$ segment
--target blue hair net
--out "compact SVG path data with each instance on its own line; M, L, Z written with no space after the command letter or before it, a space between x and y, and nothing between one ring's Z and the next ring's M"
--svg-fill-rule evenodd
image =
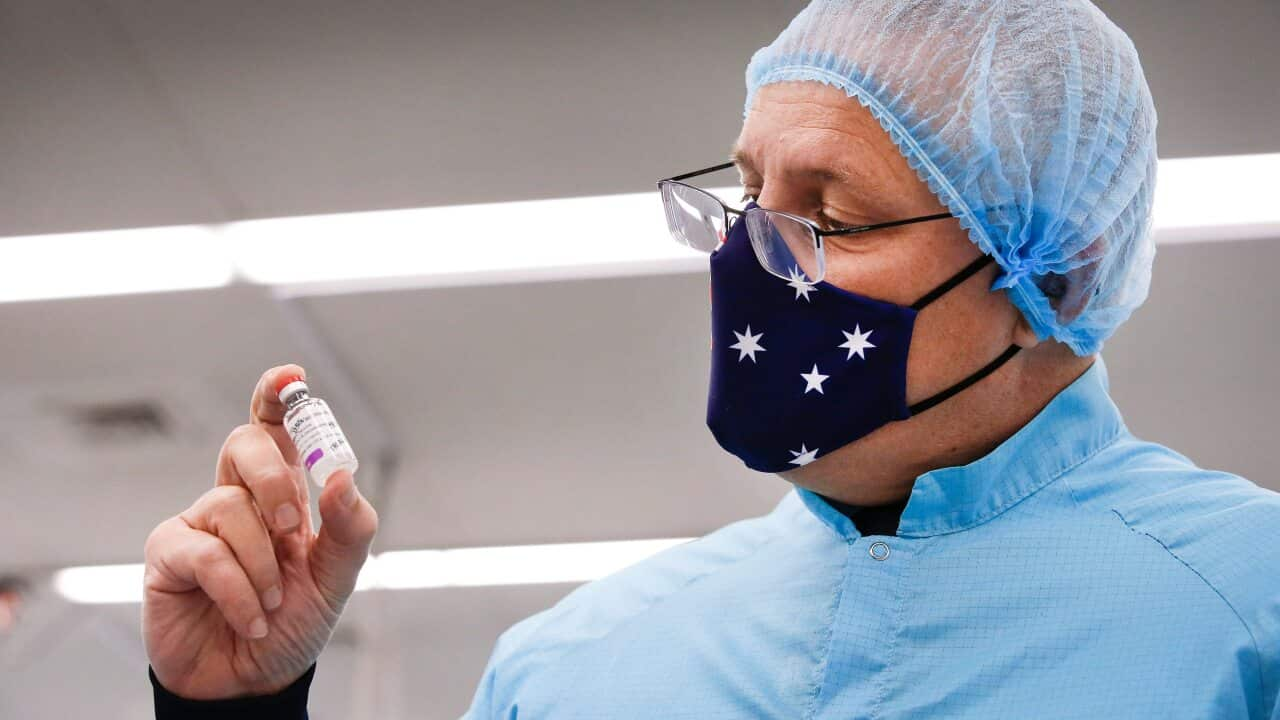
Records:
M981 251L994 257L1003 270L992 289L1004 288L1040 338L1055 337L1079 355L1093 354L1147 296L1154 251L1150 219L1156 175L1156 114L1135 48L1126 34L1087 0L817 0L804 9L771 44L755 52L746 70L747 92L744 118L760 86L783 81L818 81L842 89L872 113L920 177L958 220Z

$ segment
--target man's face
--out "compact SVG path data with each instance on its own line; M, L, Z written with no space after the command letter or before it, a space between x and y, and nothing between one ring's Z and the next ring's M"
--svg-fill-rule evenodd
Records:
M826 228L881 223L948 211L913 170L869 111L841 90L814 81L769 84L759 90L735 145L735 155L745 192L757 196L758 205L803 216ZM827 264L826 281L843 289L902 305L911 304L981 255L955 217L824 239ZM941 297L920 314L915 326L908 362L907 403L915 403L958 382L999 355L1013 340L1027 337L1018 331L1020 314L1002 293L988 292L999 269L993 264ZM822 475L825 463L838 462L839 450L787 475ZM917 419L889 425L845 448L868 442L891 426L899 434Z

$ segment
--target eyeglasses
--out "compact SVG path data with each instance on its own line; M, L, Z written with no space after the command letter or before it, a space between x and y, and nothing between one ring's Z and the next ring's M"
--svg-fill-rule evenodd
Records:
M863 226L824 230L808 219L785 212L757 207L744 210L729 207L713 194L683 182L687 179L733 167L734 163L730 162L660 180L657 185L663 201L668 228L676 241L696 250L710 253L721 247L738 216L745 216L749 238L760 265L773 275L788 281L814 285L825 277L826 264L823 243L824 237L851 235L873 230L953 217L949 212Z

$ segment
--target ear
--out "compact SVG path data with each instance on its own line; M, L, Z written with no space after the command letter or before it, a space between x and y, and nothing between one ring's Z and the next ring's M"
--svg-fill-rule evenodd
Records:
M1015 307L1014 310L1016 318L1014 326L1012 330L1012 342L1024 350L1034 348L1042 342L1031 327L1026 317L1023 312Z

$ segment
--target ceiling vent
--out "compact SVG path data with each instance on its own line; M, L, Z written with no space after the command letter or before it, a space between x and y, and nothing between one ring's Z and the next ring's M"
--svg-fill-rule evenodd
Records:
M171 439L173 432L173 421L168 412L156 402L144 400L129 400L90 405L68 407L71 422L78 429L81 441L96 444L134 443Z
M243 410L238 393L217 389L210 383L198 377L162 378L149 376L145 378L110 377L31 383L0 388L0 449L13 464L0 474L12 471L15 477L33 476L45 480L108 476L141 482L144 478L194 472L196 468L204 469L212 462L230 429L243 422Z

